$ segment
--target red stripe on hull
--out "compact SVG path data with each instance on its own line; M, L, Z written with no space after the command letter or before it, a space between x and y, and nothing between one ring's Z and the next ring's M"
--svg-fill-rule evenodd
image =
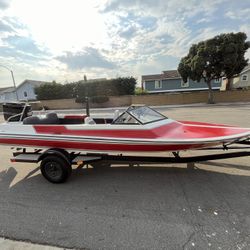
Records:
M35 125L34 128L38 134L56 134L71 135L84 136L105 137L118 138L116 137L123 138L143 138L147 139L151 138L156 138L155 131L157 134L157 132L162 134L166 129L166 125L150 130L134 130L124 129L120 130L109 128L105 130L104 129L98 130L97 129L93 130L84 129L84 127L78 130L74 129L75 130L71 130L62 125L56 126L39 125ZM170 123L167 128L171 129ZM114 127L115 129L115 125L113 125Z
M116 144L100 143L78 142L55 141L44 140L40 140L6 139L0 139L0 143L3 144L14 145L18 145L34 147L60 148L69 149L75 149L85 151L92 150L99 151L97 150L104 151L128 151L132 152L135 151L148 152L153 151L151 152L162 151L175 151L191 149L200 148L206 146L202 144L195 144L189 145L191 144L181 145L148 145L132 144L134 145L128 144Z
M219 127L213 124L200 125L203 123L193 123L194 126L187 124L178 123L173 121L173 122L154 128L146 130L119 129L113 129L117 125L111 125L106 129L87 129L83 127L77 130L75 129L70 129L65 126L61 125L35 125L34 128L38 134L55 134L70 135L88 137L94 136L92 137L106 138L104 137L127 139L131 138L146 139L154 139L158 138L167 139L178 139L182 140L189 139L206 138L221 137L235 135L246 132L249 132L249 129L229 127Z

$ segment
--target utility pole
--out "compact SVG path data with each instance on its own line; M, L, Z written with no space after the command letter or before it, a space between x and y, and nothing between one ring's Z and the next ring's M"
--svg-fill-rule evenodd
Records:
M14 77L13 71L7 67L3 65L0 65L0 67L2 67L8 70L9 71L10 71L13 83L16 96L16 100L19 101L17 91L16 85Z

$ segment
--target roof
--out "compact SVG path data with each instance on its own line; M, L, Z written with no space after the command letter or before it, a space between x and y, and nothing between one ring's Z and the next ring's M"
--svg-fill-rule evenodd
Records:
M0 87L0 92L1 92L9 88L12 88L10 87L2 87L1 89Z
M161 80L163 75L164 74L156 74L154 75L142 75L142 81L151 80Z
M31 80L25 79L27 80L24 80L21 84L17 86L17 90L19 88L26 83L28 83L34 86L35 87L37 87L45 83L49 83L51 82L41 81Z
M162 74L146 75L142 75L142 81L151 80L155 80L172 79L181 79L181 77L178 71L176 70L166 70L168 71L163 71Z
M246 72L250 70L250 64L249 64L239 73L241 74Z
M37 87L45 83L50 83L48 82L43 81L29 80L27 79L25 80L20 84L17 86L17 90L19 88L26 83L28 83L34 86L35 87ZM14 92L15 90L15 88L13 87L2 87L4 88L0 88L0 92L1 94L6 93Z
M106 78L95 78L91 79L88 79L87 82L92 82L101 81L105 81L108 79Z
M167 78L181 78L181 77L178 71L176 70L170 70L166 71L163 71L164 77Z
M8 87L0 89L0 93L2 94L5 93L9 93L14 91L16 89L13 87Z

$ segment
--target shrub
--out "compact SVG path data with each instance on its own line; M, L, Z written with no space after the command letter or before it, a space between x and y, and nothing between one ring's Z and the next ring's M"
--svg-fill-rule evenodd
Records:
M85 103L85 96L91 97L95 97L94 99L95 101L96 96L107 96L101 98L100 101L104 102L108 96L131 95L135 94L136 79L133 77L119 77L117 78L108 80L84 81L73 82L73 83L62 84L54 82L50 83L45 83L35 88L35 92L38 100L66 99L71 98L76 98L76 103Z
M67 84L63 85L59 83L53 82L51 83L45 83L35 88L35 92L38 100L44 100L61 99L73 98L74 89L75 85L73 84Z
M78 96L77 98L76 96L75 102L78 103L85 103L86 101L86 100L85 96Z
M147 91L142 89L143 88L137 87L135 90L135 95L146 95L147 93Z

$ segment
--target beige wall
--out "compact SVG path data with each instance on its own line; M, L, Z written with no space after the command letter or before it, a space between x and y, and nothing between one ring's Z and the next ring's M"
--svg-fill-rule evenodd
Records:
M178 104L186 104L193 103L206 102L207 98L207 93L205 92L199 92L195 93L189 92L191 93L179 93L159 94L149 95L135 96L132 97L132 103L137 104L155 105L159 105Z
M38 109L44 106L48 107L50 109L76 109L85 108L85 104L75 103L75 99L61 99L59 100L45 100L41 101L39 105L34 106L35 109ZM96 108L103 107L103 108L107 107L126 106L132 105L131 104L131 102L132 96L112 96L114 97L110 97L108 102L99 104L94 103L90 103L90 105L92 108Z
M208 91L202 91L200 92L177 93L154 94L137 96L128 96L110 97L110 99L107 103L99 104L89 104L93 108L104 107L102 108L109 107L128 106L132 104L160 105L183 104L202 103L206 103L208 99ZM250 90L234 90L230 91L214 91L215 100L217 103L228 102L250 102ZM75 99L63 99L61 100L51 100L41 101L40 106L46 106L50 109L76 109L85 107L81 104L75 103ZM38 108L38 105L35 106Z
M183 104L202 103L206 103L208 99L208 92L206 91L202 91L200 92L178 93L151 95L137 96L133 96L132 99L132 103L151 105L160 105ZM231 91L216 91L214 92L215 98L215 102L239 102L243 101L250 102L250 91L248 90L235 90Z
M100 104L96 104L96 106L106 107L110 107L125 106L130 106L132 101L132 97L134 96L112 96L114 97L110 97L108 102L106 103ZM93 105L92 103L91 105Z
M41 101L41 106L45 106L49 108L50 109L78 109L83 107L83 105L78 103L75 103L75 99L60 99L58 100L45 100Z
M228 102L250 102L250 90L230 90L232 91L227 91L215 92L215 101L219 103Z

